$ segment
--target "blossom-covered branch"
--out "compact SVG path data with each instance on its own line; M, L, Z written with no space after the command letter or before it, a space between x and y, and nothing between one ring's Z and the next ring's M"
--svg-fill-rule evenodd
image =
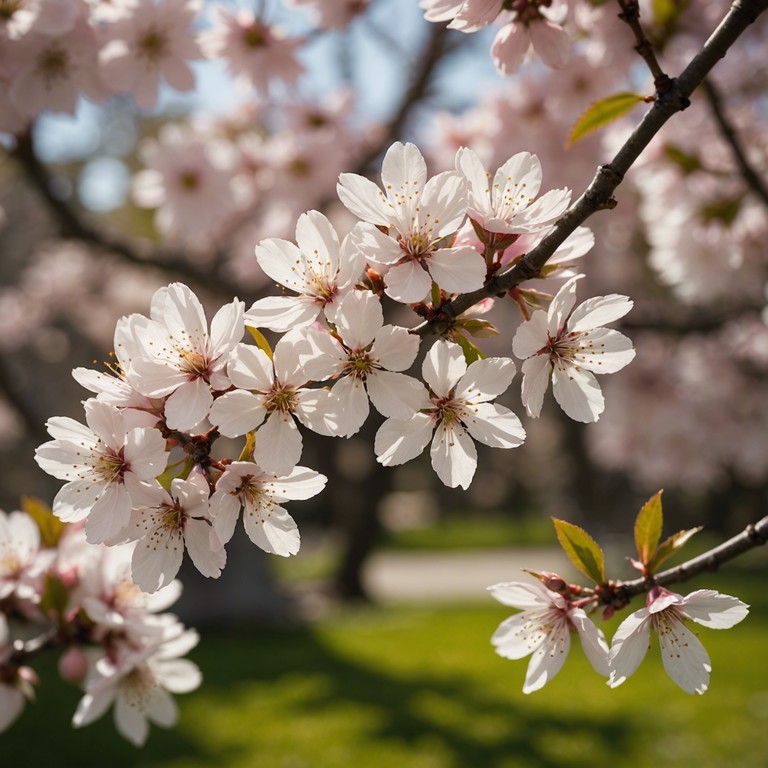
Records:
M583 194L566 212L547 236L534 248L509 268L491 277L482 288L461 295L441 307L440 314L413 329L413 333L423 336L443 333L458 316L485 298L503 293L538 275L542 268L560 245L591 216L598 211L615 207L613 194L637 159L664 125L672 116L688 107L691 94L740 36L768 7L768 0L736 0L718 27L678 78L673 79L669 87L658 96L641 121L616 154L610 163L600 166L593 180Z

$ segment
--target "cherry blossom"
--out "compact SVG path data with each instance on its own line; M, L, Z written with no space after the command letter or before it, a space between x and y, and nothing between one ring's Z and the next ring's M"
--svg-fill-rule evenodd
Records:
M519 12L499 30L491 46L491 55L498 71L505 76L516 71L528 53L533 50L541 61L550 68L560 69L566 65L570 57L570 37L560 24L546 16L541 10L546 4L538 0L521 0L514 4L524 6L525 11Z
M315 349L312 355L303 360L304 369L311 378L321 381L331 378L338 379L331 391L343 405L339 418L339 433L347 437L357 432L369 415L368 397L380 413L387 417L406 418L419 407L423 386L414 379L401 373L412 365L419 348L419 338L404 328L384 324L381 303L372 293L364 291L350 293L341 302L337 313L334 333L316 331L308 336Z
M394 299L406 303L418 302L426 296L433 281L448 292L469 291L482 287L487 272L481 255L471 247L443 247L443 240L457 231L466 214L466 180L456 171L447 171L427 180L426 162L416 146L397 142L390 147L385 156L382 168L382 180L385 192L367 178L346 172L340 175L337 191L343 204L366 223L358 226L352 233L353 241L370 262L387 267L385 292ZM378 227L392 231L393 236L385 235Z
M605 677L609 676L609 648L603 633L587 616L584 610L571 604L561 595L546 588L540 583L507 582L497 584L488 588L494 598L505 605L520 609L522 611L502 622L493 635L491 642L502 657L515 660L531 655L522 692L528 694L540 689L561 670L570 649L570 633L576 630L587 658L597 672Z
M25 698L20 681L16 682L17 671L12 668L6 668L5 666L12 652L12 646L10 642L7 620L4 614L0 612L0 732L6 730L22 712L25 704ZM13 674L12 678L6 673L6 669Z
M562 215L570 203L571 189L550 190L536 200L540 189L542 176L541 164L537 156L527 152L518 153L507 160L495 173L492 182L479 157L472 149L460 148L456 156L456 167L467 179L469 186L468 216L479 226L490 233L507 234L530 234L544 230Z
M285 4L290 7L305 8L310 12L313 23L323 29L336 29L345 26L356 17L364 13L371 0L285 0Z
M150 320L140 315L132 315L119 321L115 335L115 349L128 382L140 393L153 398L167 397L164 408L166 425L171 429L190 430L206 418L213 401L212 390L224 390L230 386L226 365L229 353L243 335L244 302L236 300L218 310L209 329L201 303L188 287L179 282L157 290L153 298Z
M422 367L423 377L430 386L432 394L423 389L420 403L408 419L389 418L377 432L374 446L378 461L385 466L399 465L413 459L421 453L434 433L431 449L431 465L443 483L450 487L460 486L465 489L470 486L477 464L477 456L473 439L492 447L509 449L521 445L525 438L525 432L517 416L507 408L490 402L508 388L515 373L515 365L511 359L499 357L477 360L467 367L460 345L440 340L435 343L427 354Z
M102 716L114 702L114 718L117 729L123 736L137 746L142 746L147 739L150 721L163 727L172 727L178 719L178 708L169 693L187 693L198 687L201 681L200 671L192 661L177 658L186 653L197 644L199 638L196 632L189 630L184 633L139 650L121 647L115 656L99 659L86 683L86 693L79 703L72 722L74 727L86 726Z
M0 509L0 600L13 596L20 600L39 602L44 572L51 564L55 556L54 551L42 552L39 527L28 514L18 511L7 514Z
M664 668L673 681L689 694L702 694L708 689L711 666L708 654L699 640L686 626L686 619L714 629L729 629L746 617L749 607L737 598L710 590L696 590L685 597L661 587L655 587L648 593L646 607L635 612L626 618L617 629L612 641L610 656L610 687L618 687L638 668L648 649L651 628L658 634Z
M582 275L577 275L566 282L560 289L546 312L539 310L534 312L529 320L520 325L513 339L513 353L523 361L522 400L530 416L537 417L540 413L545 392L551 374L555 399L569 417L577 421L588 422L596 421L604 409L604 399L594 374L614 373L628 364L636 355L630 340L617 331L599 327L604 323L623 317L633 307L633 302L624 296L614 294L587 300L574 309L576 284Z
M250 539L265 552L286 556L295 554L299 551L300 541L298 529L293 519L281 505L284 501L309 499L321 492L327 481L326 477L306 467L294 467L287 476L280 477L264 472L256 463L238 461L230 464L218 480L210 503L215 516L213 523L218 536L224 544L232 538L241 506L243 510L243 524Z
M53 440L41 445L36 452L36 461L43 470L59 479L68 481L56 495L53 505L54 513L65 522L86 521L86 531L91 544L116 540L129 523L133 495L146 483L152 483L165 468L167 462L166 443L160 433L153 428L157 417L137 411L121 411L94 398L84 403L87 427L68 417L52 417L46 425Z
M263 272L280 284L297 292L298 296L275 296L257 300L246 314L246 323L255 327L264 327L280 332L312 323L321 311L333 322L340 299L349 292L361 274L364 263L362 255L346 237L342 244L328 219L317 211L309 211L300 216L296 225L296 245L284 240L274 238L262 241L256 248L256 258Z
M203 474L195 469L186 480L177 478L172 481L170 492L160 487L144 487L134 495L134 509L131 515L130 538L138 540L132 556L132 575L135 582L143 591L152 593L170 584L176 576L181 566L185 546L196 568L206 577L218 578L226 561L226 553L213 528L209 502L210 489Z

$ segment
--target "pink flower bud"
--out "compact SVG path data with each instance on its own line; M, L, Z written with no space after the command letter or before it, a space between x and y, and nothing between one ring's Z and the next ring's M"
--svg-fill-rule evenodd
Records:
M63 679L73 683L80 683L84 678L88 669L88 664L86 656L80 648L76 646L70 646L62 655L59 660L58 668L60 674Z

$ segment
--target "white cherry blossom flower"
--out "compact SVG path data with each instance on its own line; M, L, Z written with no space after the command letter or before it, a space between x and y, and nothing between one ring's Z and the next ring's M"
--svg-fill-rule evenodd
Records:
M326 436L338 434L338 400L325 389L310 389L303 386L310 379L302 365L302 357L311 352L307 339L297 330L282 337L275 347L272 361L263 350L251 345L239 344L231 355L228 370L232 382L238 389L226 393L215 401L209 417L222 434L228 437L237 437L258 428L253 455L254 460L264 471L280 476L288 475L300 459L303 442L294 418L310 429Z
M152 593L170 584L176 576L181 566L185 546L196 568L206 577L218 578L226 561L226 553L212 526L212 518L209 507L209 486L203 474L194 470L187 480L173 479L170 492L160 487L146 487L136 497L131 523L133 539L138 539L132 557L132 578L143 591Z
M156 477L163 472L167 464L166 441L153 426L157 419L150 414L131 410L122 411L95 399L88 399L84 405L87 426L67 417L53 417L47 423L48 431L54 439L38 447L35 458L39 466L46 472L59 479L68 481L57 494L53 503L53 511L64 522L86 521L86 532L90 543L114 542L129 523L133 497L145 483L154 483Z
M25 696L20 686L15 684L13 678L9 679L3 668L13 650L10 640L6 616L0 612L0 733L7 729L22 712L25 704Z
M0 601L14 594L17 599L39 602L42 590L43 574L53 561L55 554L53 550L41 552L40 530L35 522L28 514L18 511L7 514L0 509Z
M148 737L149 721L166 728L172 727L178 719L178 708L169 693L187 693L198 687L202 679L199 669L192 661L178 658L193 648L200 639L194 630L188 630L161 643L137 650L121 647L114 658L104 657L97 662L86 683L86 693L79 703L73 719L73 726L77 728L90 724L103 715L114 702L114 722L121 735L137 746L142 746Z
M661 587L654 587L648 594L646 607L628 616L617 629L612 641L610 657L610 687L618 687L637 669L648 650L651 628L658 634L664 668L673 681L689 694L702 694L708 689L711 666L708 654L699 640L686 626L686 619L714 629L729 629L746 617L749 607L737 598L710 590L696 590L685 597Z
M469 148L460 148L456 155L456 167L467 179L469 186L468 216L488 232L503 234L531 234L547 228L565 212L571 200L571 190L567 188L552 190L537 198L541 186L542 172L540 161L536 155L523 151L508 159L495 173L492 182L477 154Z
M341 245L333 227L324 215L316 211L308 211L299 217L296 227L296 245L287 241L275 238L262 241L256 248L256 257L260 267L268 276L282 285L297 292L298 296L269 297L256 301L246 315L246 323L255 327L265 327L278 332L283 332L312 323L321 311L333 322L340 299L351 290L362 271L364 264L362 256L347 236Z
M519 446L525 438L525 432L517 416L507 408L490 402L508 388L515 373L515 365L511 359L498 357L478 360L467 367L462 350L457 344L438 340L427 354L422 369L424 378L430 386L432 394L423 389L421 401L408 419L388 419L377 432L374 445L378 461L385 466L399 465L413 459L421 453L434 433L431 449L431 460L433 468L443 483L450 487L468 488L475 473L477 456L473 439L495 448L511 448Z
M304 371L315 381L338 378L331 391L344 406L339 415L339 433L347 437L357 433L369 415L368 397L383 416L406 419L419 405L424 388L418 381L401 373L412 365L419 348L419 338L404 328L384 324L381 304L377 297L368 291L349 293L341 302L336 318L336 332L309 331L308 336L315 349L312 356L303 360Z
M513 339L513 353L523 361L522 400L530 416L538 417L551 375L555 399L569 417L579 422L592 422L598 419L605 406L603 395L594 375L618 372L636 356L631 340L618 332L601 326L624 316L633 307L633 302L625 296L613 294L587 300L574 309L576 284L583 275L577 275L566 282L554 298L547 312L540 310L534 312L529 320L520 325Z
M129 384L145 396L153 398L167 397L164 408L166 425L171 429L186 431L192 429L207 417L213 398L212 390L224 390L230 386L226 365L229 353L240 340L244 331L244 302L236 300L222 307L212 319L210 330L200 301L188 287L178 282L157 290L153 297L150 319L140 315L132 315L119 321L115 334L115 348Z
M433 281L448 292L470 291L481 288L486 278L485 260L471 247L444 247L444 240L458 230L466 214L467 190L465 178L456 171L447 171L427 180L426 163L416 145L398 143L392 145L385 155L382 168L384 191L365 177L349 173L340 174L337 192L343 204L367 224L358 225L351 235L356 245L370 262L386 267L386 293L395 300L406 303L418 302L426 296ZM376 227L384 227L391 231L391 237Z
M575 630L578 635L586 656L596 671L605 677L609 675L609 648L603 633L588 617L582 608L573 606L561 595L548 589L539 583L508 582L496 584L488 588L494 598L505 605L520 609L521 611L502 622L492 637L491 642L502 657L516 660L531 655L522 692L528 694L540 689L561 670L570 649L570 633Z
M308 499L318 494L325 486L327 478L313 470L303 467L294 467L288 475L281 477L266 473L256 463L239 461L231 463L217 481L216 490L211 499L211 506L214 516L214 527L222 543L228 542L232 537L241 507L243 508L243 524L250 539L265 552L286 556L296 554L300 546L299 532L294 520L281 505L284 501Z

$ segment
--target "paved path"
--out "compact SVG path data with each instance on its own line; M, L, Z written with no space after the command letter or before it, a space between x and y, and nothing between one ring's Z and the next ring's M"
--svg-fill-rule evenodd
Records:
M365 581L372 597L378 601L428 600L485 599L487 587L499 582L532 578L520 571L524 566L538 571L549 570L573 576L573 567L561 551L551 548L530 548L447 552L378 552L371 556L366 566Z

